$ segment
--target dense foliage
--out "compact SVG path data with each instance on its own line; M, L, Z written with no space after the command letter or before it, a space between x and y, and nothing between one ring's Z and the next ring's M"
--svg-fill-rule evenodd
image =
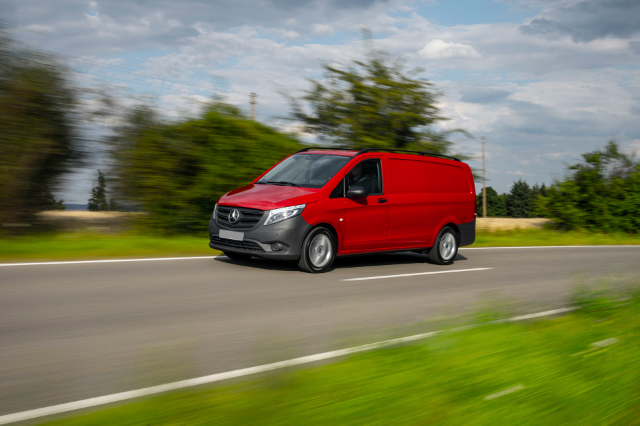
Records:
M81 156L80 143L77 130L77 98L67 79L67 70L54 59L41 54L22 50L14 46L8 38L2 36L0 27L0 223L30 223L38 210L62 208L61 202L54 199L51 192L56 190L62 174L68 171Z
M131 110L124 124L120 127L111 142L118 188L122 201L128 201L148 214L141 215L144 225L157 232L174 233L203 232L216 202L224 193L247 184L284 157L300 149L300 144L294 139L260 123L246 119L236 108L215 102L207 108L200 118L170 123L165 122L151 109L144 107Z
M558 181L548 190L547 197L540 200L539 212L546 217L553 219L560 228L567 229L608 232L624 232L637 233L640 229L640 163L635 158L620 151L617 143L610 141L604 149L594 151L582 155L583 161L569 167L569 174L564 180Z
M421 70L407 70L402 62L393 60L385 53L369 48L366 61L355 61L345 66L324 65L325 74L323 80L310 80L312 86L301 99L292 99L295 118L303 123L306 131L337 145L358 148L380 147L413 150L426 150L443 154L449 153L452 143L446 139L451 132L438 132L433 130L433 125L446 119L440 115L436 105L439 94L430 82L425 79L412 77ZM306 113L304 106L309 106L312 112Z
M520 179L512 185L509 193L499 195L492 187L487 187L487 217L498 217L525 218L540 217L536 210L536 205L538 198L546 196L548 190L544 183L540 187L536 184L532 187L525 181ZM482 217L483 207L483 202L482 189L477 196L477 203L478 215Z

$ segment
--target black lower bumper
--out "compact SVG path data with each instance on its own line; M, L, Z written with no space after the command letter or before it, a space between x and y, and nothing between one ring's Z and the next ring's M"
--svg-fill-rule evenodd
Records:
M300 256L302 241L311 227L302 216L298 216L284 220L275 224L266 226L260 225L266 217L262 218L257 226L251 229L239 229L222 227L212 218L209 222L210 248L218 250L252 255L270 259L297 260ZM242 232L244 236L243 241L239 241L220 238L220 229L237 232ZM283 248L277 251L272 249L272 244L277 244Z
M473 221L468 223L458 225L460 233L460 241L459 246L467 246L472 244L475 242L476 234L476 218L474 217Z

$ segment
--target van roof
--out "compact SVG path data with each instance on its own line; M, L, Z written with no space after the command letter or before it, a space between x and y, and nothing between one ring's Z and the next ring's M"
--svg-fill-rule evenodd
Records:
M297 153L312 154L322 154L335 155L348 156L353 157L359 152L354 150L353 151L349 150L327 150L309 149L311 150L306 150L303 152L299 152Z
M323 154L336 155L349 156L351 157L366 153L374 152L390 154L413 155L425 156L439 159L460 162L462 161L457 158L437 153L434 153L426 151L422 152L397 149L377 148L369 148L358 151L346 148L324 147L310 147L299 150L296 154L301 153Z

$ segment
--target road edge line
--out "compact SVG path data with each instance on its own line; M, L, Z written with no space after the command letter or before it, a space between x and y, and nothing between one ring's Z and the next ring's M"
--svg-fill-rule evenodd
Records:
M460 247L459 250L472 250L495 249L526 249L549 248L618 248L623 247L632 248L636 248L640 247L640 245L556 245L554 246L511 246L489 247Z
M111 259L75 261L63 261L41 262L19 263L0 263L0 267L15 266L29 266L52 265L79 264L104 263L131 262L175 260L184 260L207 259L212 259L221 255L213 255L211 256L201 256L181 257L147 258L121 259Z

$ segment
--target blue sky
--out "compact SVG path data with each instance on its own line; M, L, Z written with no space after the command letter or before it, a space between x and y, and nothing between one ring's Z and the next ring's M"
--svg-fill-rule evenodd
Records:
M457 138L457 150L476 155L480 153L480 137L487 137L489 184L504 193L516 179L549 184L582 154L616 138L626 150L640 150L640 2L625 0L453 0L449 1L373 0L219 0L162 0L157 2L60 0L51 3L39 0L3 1L10 6L9 22L20 28L15 35L38 48L66 54L81 84L103 86L129 103L132 94L149 97L168 117L195 114L201 102L214 93L226 96L227 101L248 109L249 92L258 93L258 119L294 132L296 125L277 118L290 111L281 91L296 95L308 87L307 77L321 77L321 62L343 63L363 56L360 28L364 25L373 32L376 46L406 60L409 65L425 68L424 74L443 94L439 102L443 115L450 118L443 128L465 128L474 139ZM60 195L69 202L86 203L96 168L108 166L102 157L88 169L75 174Z

